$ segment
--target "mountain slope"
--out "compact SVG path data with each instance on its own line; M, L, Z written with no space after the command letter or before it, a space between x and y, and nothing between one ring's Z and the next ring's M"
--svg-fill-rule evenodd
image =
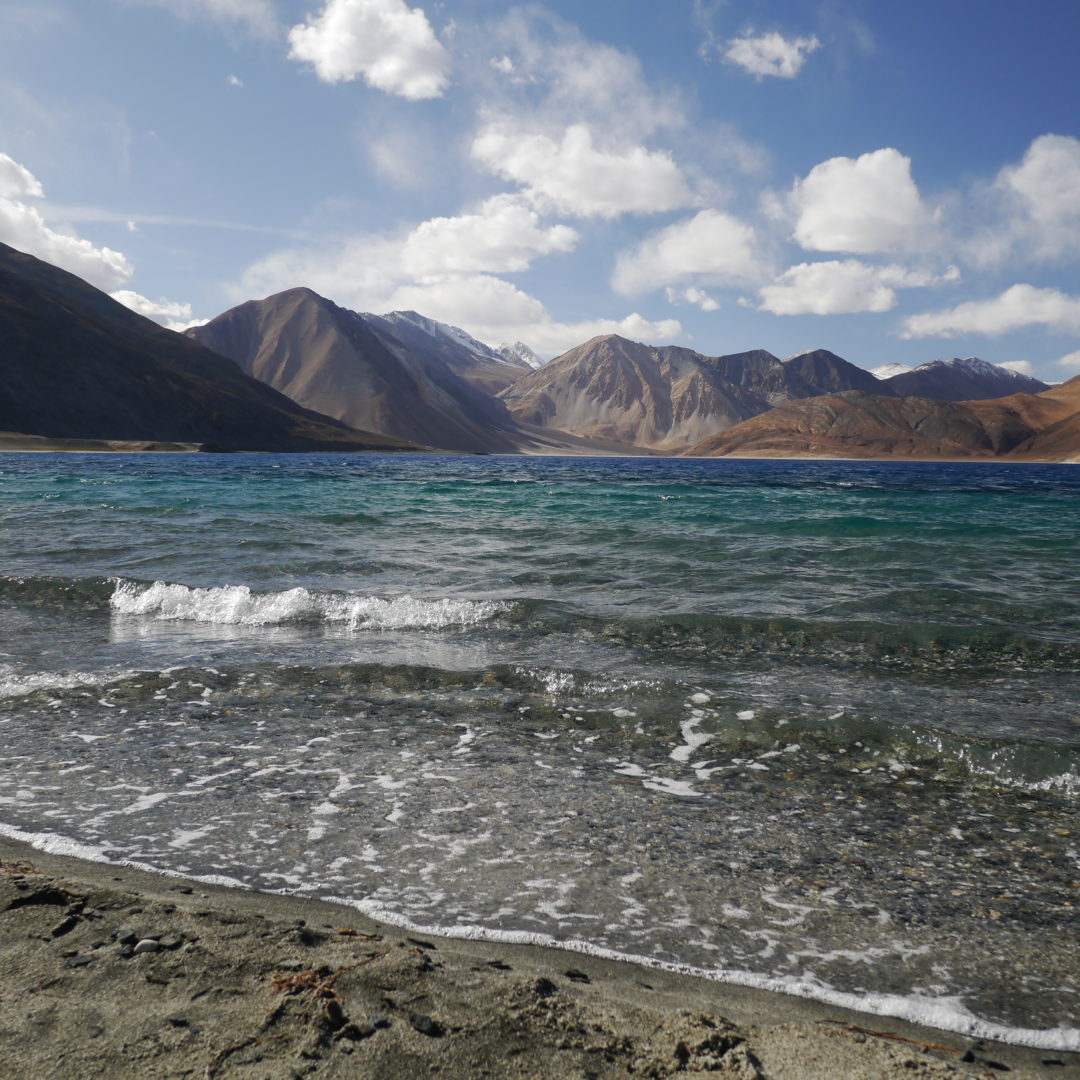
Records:
M1044 460L1066 460L1069 453L1080 453L1080 378L1074 391L1034 395L1018 394L1003 398L959 403L914 397L898 398L852 391L788 403L703 441L687 452L694 456L725 456L949 458L1015 456Z
M787 358L783 362L785 369L795 374L814 391L810 396L854 390L860 390L870 393L882 393L881 382L873 374L845 360L829 350L819 348L806 351Z
M1049 389L1047 384L1039 380L973 357L930 362L881 380L872 392L906 396L926 397L951 401L985 400L1020 393L1036 394Z
M263 450L398 448L404 444L356 430L311 412L241 372L237 365L132 311L74 275L0 243L0 338L3 342L3 377L0 381L0 430L57 438L204 443L228 449Z
M654 348L611 335L591 339L515 382L501 397L514 417L522 423L558 430L581 438L604 440L631 448L678 449L768 407L764 398L727 380L693 351L676 347Z
M235 361L242 369L308 408L323 412L350 425L443 449L475 451L512 451L518 447L519 432L501 404L459 376L429 349L412 350L385 331L382 337L374 333L363 316L339 307L307 288L296 288L233 308L203 326L189 330L187 335Z
M411 311L396 311L382 316L364 313L362 317L370 329L394 352L395 347L407 349L411 354L440 362L461 378L489 396L494 396L532 369L526 363L509 360L456 327L441 323Z
M580 437L618 442L628 447L676 452L783 402L836 390L863 389L879 385L872 375L825 350L814 350L782 361L763 349L712 357L679 347L652 347L609 334L592 339L520 379L500 396L518 421L561 431Z

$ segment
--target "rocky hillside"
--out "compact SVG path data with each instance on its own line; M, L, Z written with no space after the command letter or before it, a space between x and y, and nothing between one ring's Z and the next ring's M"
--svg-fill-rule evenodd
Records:
M408 322L377 324L374 331L363 315L344 309L306 288L296 288L233 308L206 324L188 331L189 336L236 362L244 371L306 407L323 412L352 426L446 450L511 451L518 449L522 437L504 405L452 369L435 347L409 345L403 338L412 336Z
M0 430L52 438L207 444L226 450L396 449L408 444L354 429L306 409L249 376L224 357L133 312L78 277L0 243L0 339L3 343L3 377L0 381Z
M694 456L863 457L936 458L1007 457L1034 460L1075 460L1080 454L1080 377L1039 395L1020 394L982 401L952 402L913 397L899 398L853 391L787 403L699 443L687 452Z
M518 380L500 396L518 421L583 437L622 444L628 448L677 452L785 401L813 396L828 391L877 385L873 376L825 350L815 350L784 361L761 349L711 358L686 348L646 346L612 334L592 339Z

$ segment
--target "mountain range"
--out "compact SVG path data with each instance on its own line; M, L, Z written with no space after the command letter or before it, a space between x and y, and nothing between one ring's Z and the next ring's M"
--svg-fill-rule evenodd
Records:
M1069 461L1080 455L1080 379L1054 388L1028 376L972 358L868 371L823 348L781 359L762 349L712 356L683 347L645 345L614 335L597 336L543 365L522 342L493 348L454 327L408 310L379 315L350 311L303 287L239 305L182 336L164 329L64 271L0 244L0 334L5 342L6 376L0 383L0 448L20 439L104 440L235 449L435 449L460 452L589 453L804 456L1009 457Z
M411 442L356 429L303 408L212 351L132 311L74 275L0 243L0 339L3 343L3 367L0 382L0 431L51 439L102 440L208 445L227 450L417 449Z

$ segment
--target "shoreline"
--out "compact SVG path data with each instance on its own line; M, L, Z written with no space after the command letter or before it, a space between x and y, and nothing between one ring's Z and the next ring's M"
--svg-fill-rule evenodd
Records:
M41 850L0 835L0 1029L6 1037L0 1076L152 1078L197 1075L275 1080L279 1077L544 1077L703 1076L718 1069L770 1080L859 1080L896 1077L984 1078L1010 1069L1018 1078L1078 1075L1080 1054L1002 1044L785 994L542 945L432 936L381 923L342 903L251 891ZM134 941L155 936L159 947L131 956Z

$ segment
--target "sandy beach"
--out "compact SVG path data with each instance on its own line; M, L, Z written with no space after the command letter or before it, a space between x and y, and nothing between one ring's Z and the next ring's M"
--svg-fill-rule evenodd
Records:
M43 853L4 838L0 852L0 1076L15 1078L244 1078L581 1077L700 1077L717 1073L774 1080L988 1077L1010 1072L1018 1078L1080 1075L1080 1055L1006 1046L778 995L550 949L423 937L373 921L343 905L224 888L133 869Z

